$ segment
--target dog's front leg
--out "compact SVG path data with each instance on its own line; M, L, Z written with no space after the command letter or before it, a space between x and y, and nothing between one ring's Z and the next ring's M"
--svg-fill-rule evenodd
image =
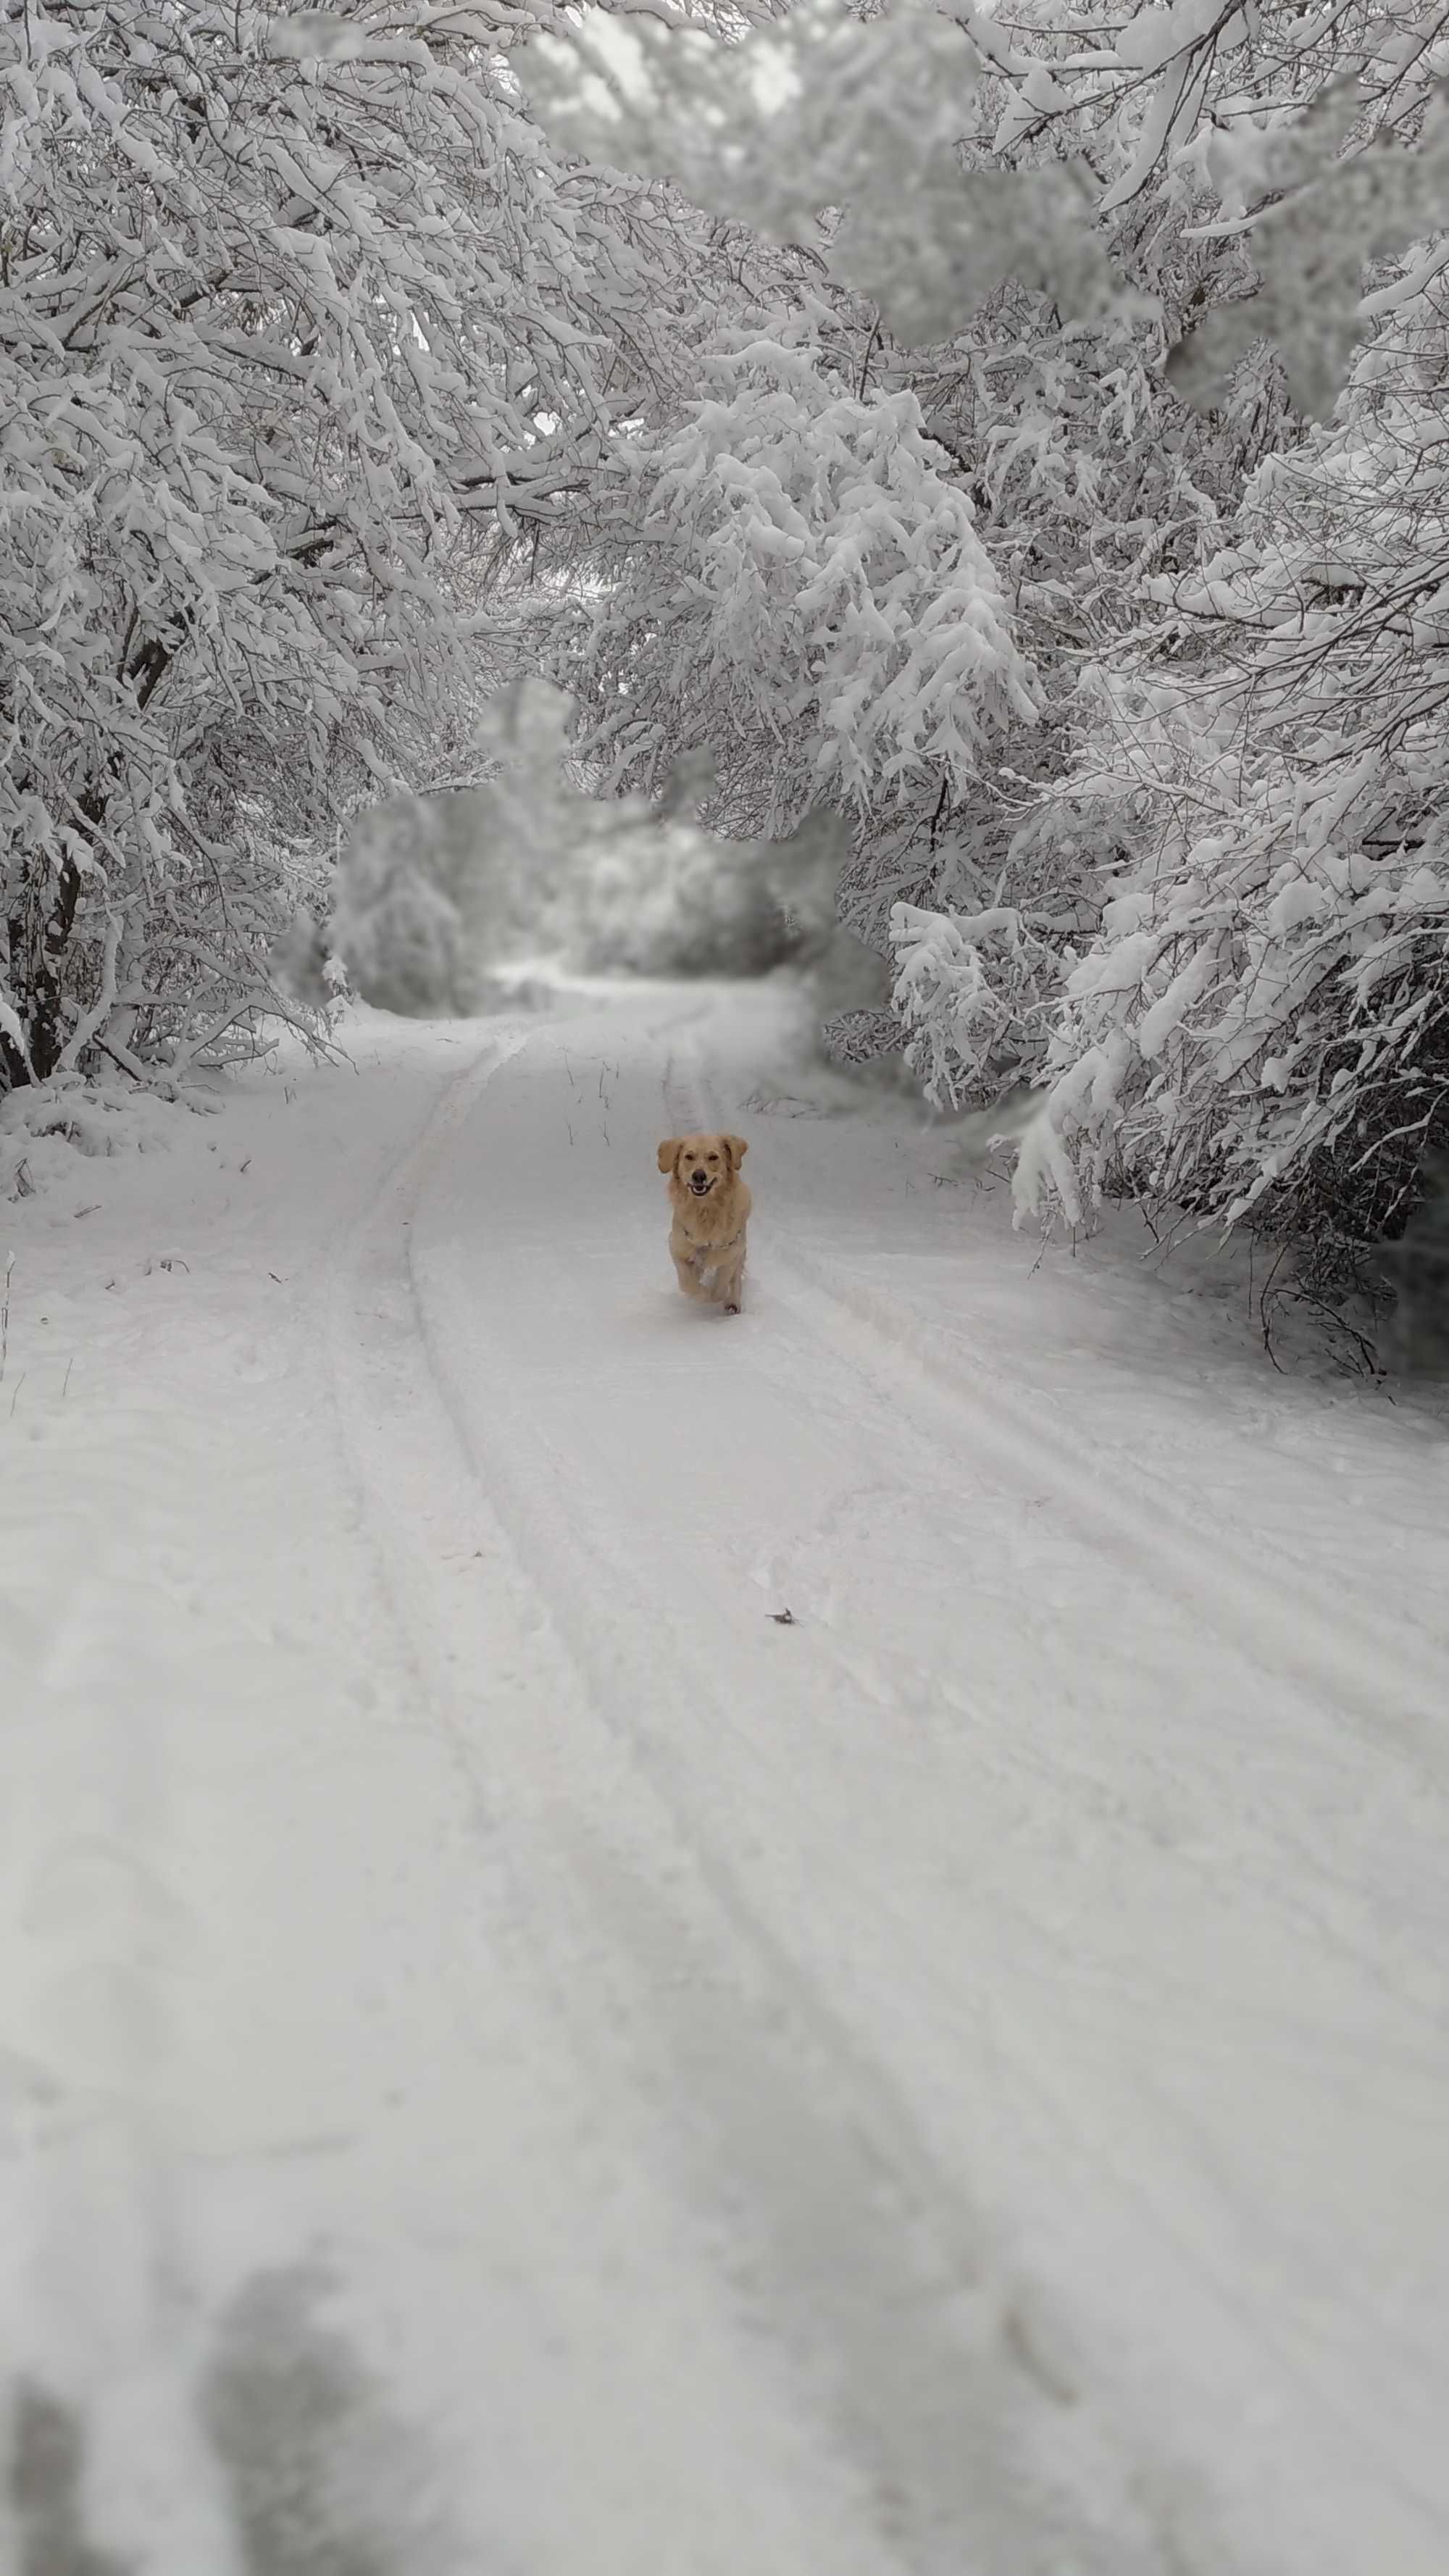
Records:
M671 1245L670 1249L679 1287L683 1294L696 1301L705 1297L707 1292L701 1285L696 1264L696 1257L692 1254L682 1254Z
M744 1251L742 1247L725 1256L711 1277L711 1292L716 1301L722 1303L726 1314L738 1314L743 1308Z

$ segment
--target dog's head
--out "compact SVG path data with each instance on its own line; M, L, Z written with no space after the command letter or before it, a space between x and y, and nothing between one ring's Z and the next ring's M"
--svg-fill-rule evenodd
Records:
M658 1146L658 1167L688 1196L704 1199L733 1182L747 1149L746 1141L733 1134L705 1134L666 1139Z

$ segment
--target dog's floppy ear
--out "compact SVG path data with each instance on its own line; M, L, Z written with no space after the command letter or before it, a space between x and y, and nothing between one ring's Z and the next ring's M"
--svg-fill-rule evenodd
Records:
M679 1151L680 1139L670 1138L660 1142L657 1151L658 1170L666 1175L672 1171Z
M726 1134L722 1139L733 1169L737 1171L748 1149L747 1141L736 1135Z

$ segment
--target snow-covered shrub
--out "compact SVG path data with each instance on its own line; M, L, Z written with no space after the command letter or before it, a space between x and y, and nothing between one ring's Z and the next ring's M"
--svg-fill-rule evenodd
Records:
M1071 975L1053 1047L1047 1111L1024 1152L1017 1187L1026 1206L1055 1199L1076 1217L1119 1180L1231 1222L1247 1217L1303 1242L1310 1274L1331 1289L1364 1274L1363 1248L1401 1229L1415 1201L1421 1155L1449 1144L1449 464L1442 391L1449 348L1449 243L1427 243L1374 296L1375 322L1334 425L1258 469L1230 544L1194 576L1154 583L1162 618L1129 667L1100 674L1100 732L1080 785L1138 816L1140 855L1107 904L1101 935Z
M165 1150L173 1141L175 1119L184 1112L177 1103L112 1079L88 1079L71 1072L0 1096L0 1200L26 1197L69 1175L75 1156L96 1160L127 1152ZM186 1109L205 1113L218 1105L204 1092L189 1088L182 1096Z
M1401 1238L1378 1256L1398 1297L1386 1341L1395 1364L1411 1373L1449 1376L1449 1162L1440 1162L1425 1169L1419 1203Z
M896 1012L875 1007L853 1006L831 1013L820 1026L821 1048L828 1061L842 1067L881 1068L898 1055L903 1045L903 1031Z

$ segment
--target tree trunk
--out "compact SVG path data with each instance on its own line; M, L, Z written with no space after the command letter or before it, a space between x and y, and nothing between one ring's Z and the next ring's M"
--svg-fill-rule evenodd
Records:
M25 1035L30 1058L0 1031L0 1070L11 1089L47 1079L56 1068L70 1032L65 1010L64 967L75 924L83 872L73 856L65 856L53 872L37 859L36 873L23 876L20 902L9 922L9 982ZM134 686L138 708L144 711L174 659L172 648L155 637L140 646L125 674ZM92 782L75 800L89 839L98 832L106 817L108 796L105 786ZM117 756L110 754L110 773L118 774Z
M8 1034L0 1029L0 1090L21 1088L30 1080L29 1070L24 1055Z
M69 1033L65 1012L64 967L75 921L83 873L73 857L68 856L41 882L24 887L20 906L9 922L9 982L27 1040L29 1063L13 1040L0 1036L5 1069L11 1088L45 1080L55 1070ZM105 802L91 792L80 800L88 822L99 823Z

